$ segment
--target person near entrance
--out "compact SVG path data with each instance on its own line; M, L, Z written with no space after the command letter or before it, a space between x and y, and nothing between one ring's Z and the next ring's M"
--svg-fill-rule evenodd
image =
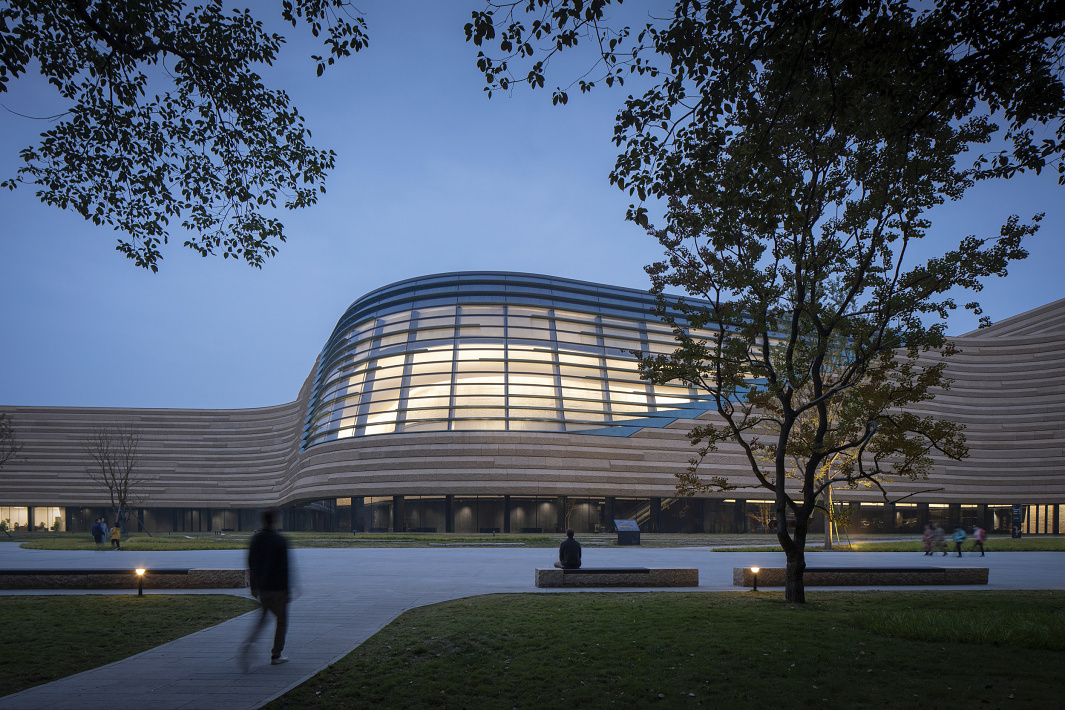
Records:
M560 544L559 551L559 560L554 563L554 567L562 569L578 569L581 565L581 546L579 542L574 539L574 530L570 528L566 530L567 538Z

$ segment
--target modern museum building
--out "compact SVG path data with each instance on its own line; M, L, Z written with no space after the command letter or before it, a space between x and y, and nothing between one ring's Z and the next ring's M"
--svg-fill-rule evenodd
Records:
M656 300L645 291L523 273L463 272L415 278L385 286L358 299L344 312L293 402L257 409L209 410L0 406L23 448L0 472L0 518L8 529L87 530L96 516L112 516L107 488L91 480L88 441L106 431L131 432L136 441L135 526L154 532L252 530L263 507L279 507L286 530L376 532L501 532L612 531L614 519L636 519L644 532L741 532L764 530L770 494L755 485L738 448L723 447L704 461L705 474L726 476L740 489L678 498L675 474L686 469L694 451L686 436L694 422L718 417L703 393L686 387L654 385L640 379L633 352L668 353L675 347L671 331L651 313ZM1025 533L1059 534L1065 524L1065 304L1064 299L952 339L958 350L947 366L954 384L920 409L965 425L969 458L938 462L927 480L891 482L892 503L870 490L838 489L834 500L850 508L850 532L918 532L926 521L1009 530L1012 506L1022 505Z

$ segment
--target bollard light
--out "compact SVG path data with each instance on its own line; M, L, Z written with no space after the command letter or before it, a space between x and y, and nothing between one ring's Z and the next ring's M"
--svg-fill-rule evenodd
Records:
M759 567L750 567L753 578L753 587L752 591L758 591L757 582L758 577L757 576L759 571Z
M141 596L143 595L143 577L146 571L144 568L137 568L135 571L137 575L138 581L138 595Z

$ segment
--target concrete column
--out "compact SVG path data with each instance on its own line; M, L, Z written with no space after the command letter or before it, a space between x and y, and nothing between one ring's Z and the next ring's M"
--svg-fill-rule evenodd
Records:
M557 513L556 532L565 532L567 528L567 499L564 495L557 498Z
M365 506L364 497L360 496L352 496L351 525L351 531L353 534L357 532L365 532L367 528L365 517Z
M746 501L742 499L736 499L734 503L733 512L733 518L735 529L737 533L746 533L748 529L746 511Z
M950 503L948 506L948 531L953 531L954 528L960 524L961 516L960 503Z
M455 528L454 521L454 495L445 495L445 532L449 533L453 533Z
M661 498L654 497L650 499L650 513L649 520L651 531L656 533L661 531Z
M511 533L511 518L510 495L503 495L503 533Z
M917 518L918 528L923 532L925 526L931 522L930 511L928 503L917 503Z
M393 532L399 533L405 531L405 520L404 497L401 495L394 495L392 507L392 524Z
M612 533L616 532L616 528L614 524L615 514L615 497L605 497L605 529Z

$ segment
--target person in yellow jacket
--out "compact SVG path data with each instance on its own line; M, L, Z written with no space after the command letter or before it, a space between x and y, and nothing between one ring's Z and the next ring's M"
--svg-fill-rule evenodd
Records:
M110 530L110 540L115 550L120 550L121 532L120 526L117 520Z

